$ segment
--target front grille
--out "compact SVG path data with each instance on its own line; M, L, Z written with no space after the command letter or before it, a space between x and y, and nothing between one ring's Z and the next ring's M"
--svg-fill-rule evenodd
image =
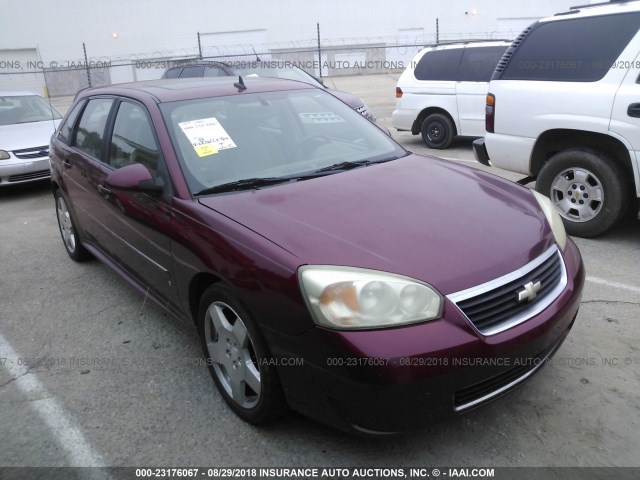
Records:
M16 182L21 182L33 180L49 178L51 174L49 169L45 170L23 174L13 175L8 177L9 183Z
M493 335L519 324L538 314L556 299L566 285L566 270L558 248L554 245L535 260L516 271L485 284L447 296L455 303L482 335Z
M457 412L462 412L478 406L487 402L511 390L524 382L528 379L539 369L546 364L548 360L559 347L563 338L535 357L520 360L518 365L498 375L492 377L486 380L455 392L454 397L454 410Z
M22 159L33 159L38 158L45 157L49 156L49 148L46 144L45 146L35 147L17 150L12 151L16 157Z

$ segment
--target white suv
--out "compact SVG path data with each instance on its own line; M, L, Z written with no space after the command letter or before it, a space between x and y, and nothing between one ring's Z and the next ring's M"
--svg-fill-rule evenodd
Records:
M399 78L396 89L396 108L392 115L393 126L398 130L410 131L415 135L420 133L427 148L444 149L450 145L455 135L472 136L484 136L484 104L490 78L498 62L511 43L506 41L472 41L442 44L425 48L418 53Z
M633 207L637 209L640 187L640 2L617 2L604 5L576 7L565 13L539 20L524 31L507 51L494 72L486 101L486 136L474 142L474 153L481 163L528 175L520 184L536 180L536 189L551 198L563 219L568 233L590 238L608 230Z

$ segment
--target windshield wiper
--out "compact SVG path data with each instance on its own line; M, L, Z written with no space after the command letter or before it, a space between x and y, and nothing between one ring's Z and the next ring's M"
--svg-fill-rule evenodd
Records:
M384 163L390 161L395 160L399 157L392 157L379 160L373 160L369 159L367 160L353 161L349 162L349 161L337 163L321 169L317 170L317 172L327 172L344 171L363 166L368 166L374 164Z
M252 189L257 189L268 186L295 181L319 177L328 175L332 172L319 170L310 172L278 177L262 177L243 179L207 188L194 194L196 196L245 190Z
M218 193L237 191L262 187L280 183L287 180L281 180L280 178L270 177L263 178L257 177L259 178L251 178L238 180L204 189L194 194L196 196Z

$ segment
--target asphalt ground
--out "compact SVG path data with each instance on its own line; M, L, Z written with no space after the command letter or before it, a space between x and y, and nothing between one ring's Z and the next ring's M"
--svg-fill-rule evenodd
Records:
M240 421L222 401L205 366L199 360L202 352L195 331L159 310L98 260L78 265L69 259L61 242L48 181L0 190L0 433L0 466L199 466L276 467L329 466L334 467L461 466L479 467L522 466L638 466L640 391L640 221L630 220L597 239L576 239L588 270L581 309L571 333L553 360L523 387L491 404L447 422L425 426L413 432L392 438L356 439L294 414L266 427L257 428ZM389 127L393 100L394 78L374 83L359 77L338 86L365 97L381 124ZM437 155L514 180L520 177L474 163L470 139L459 139L450 150L434 152L425 148L418 137L391 132L408 150Z

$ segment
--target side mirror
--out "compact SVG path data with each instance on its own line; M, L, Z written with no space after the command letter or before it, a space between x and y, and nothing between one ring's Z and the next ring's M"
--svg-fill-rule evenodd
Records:
M110 173L105 180L105 185L116 190L137 191L152 193L160 193L164 188L164 183L161 178L154 178L147 168L143 164L135 163L120 168Z

